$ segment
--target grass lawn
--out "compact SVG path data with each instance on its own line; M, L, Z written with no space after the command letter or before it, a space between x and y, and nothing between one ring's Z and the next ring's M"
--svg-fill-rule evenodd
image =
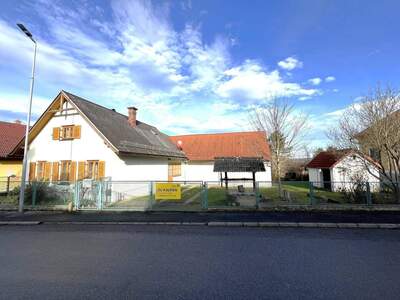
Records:
M310 193L309 184L305 182L292 182L282 184L282 189L288 192L290 195L292 203L297 204L310 204L309 191ZM328 191L322 189L314 188L314 196L318 203L319 201L326 199L330 199L340 203L345 202L341 193ZM276 202L281 200L279 196L278 187L279 186L275 185L271 187L261 187L260 190L261 195L268 201Z

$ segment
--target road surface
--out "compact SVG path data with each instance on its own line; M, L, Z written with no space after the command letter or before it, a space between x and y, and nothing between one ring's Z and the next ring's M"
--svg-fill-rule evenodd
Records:
M0 299L7 299L397 299L400 294L400 230L340 229L229 228L200 226L114 225L38 225L34 226L0 226Z

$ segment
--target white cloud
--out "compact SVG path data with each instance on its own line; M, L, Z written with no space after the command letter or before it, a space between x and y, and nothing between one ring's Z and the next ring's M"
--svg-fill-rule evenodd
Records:
M227 78L217 89L215 93L224 98L239 99L243 101L269 100L275 97L308 96L316 94L318 90L312 89L307 89L302 87L296 83L290 83L284 82L277 70L270 72L265 71L256 61L247 60L243 65L224 71Z
M90 9L90 3L81 6L77 9L60 7L57 1L39 1L28 13L34 13L45 23L46 31L37 24L29 29L38 33L37 82L34 95L34 114L40 114L60 89L64 89L125 113L125 106L132 105L140 107L139 118L172 133L238 130L246 128L248 122L245 109L248 104L266 101L274 97L299 97L304 99L317 94L319 90L306 88L295 82L287 82L277 70L268 70L259 62L247 59L242 63L233 63L230 54L230 48L234 42L228 37L218 36L210 42L205 43L201 33L201 27L187 23L182 31L175 30L169 20L169 4L153 6L151 1L131 1L123 0L111 2L109 18L104 20L105 10L98 7ZM0 19L0 64L7 67L8 74L25 74L31 69L32 45L14 26ZM5 85L0 82L0 110L25 113L25 92L5 90ZM277 64L286 71L302 67L302 62L292 56ZM185 2L185 8L189 8L189 2ZM27 79L21 75L21 82Z
M325 78L325 82L332 82L336 80L337 79L333 76L329 76Z
M304 96L297 98L301 101L305 101L308 100L312 98L311 96Z
M289 70L289 71L294 69L297 68L301 68L303 65L303 63L299 60L294 57L289 57L284 60L278 62L278 66L282 68L282 69Z
M318 77L314 77L316 78L312 78L308 80L309 83L313 85L319 85L322 81L322 79Z

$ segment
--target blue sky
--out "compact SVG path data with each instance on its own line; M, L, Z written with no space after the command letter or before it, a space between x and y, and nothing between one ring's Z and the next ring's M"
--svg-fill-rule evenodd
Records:
M398 87L400 75L399 1L295 1L220 1L216 0L182 1L14 1L2 0L0 6L0 120L25 119L32 54L32 45L14 25L22 21L39 41L33 113L36 119L62 88L125 114L127 105L139 107L139 119L154 125L168 134L251 130L248 120L248 111L276 97L284 97L296 105L296 109L310 114L310 129L307 137L309 146L316 147L329 143L324 132L329 126L333 126L344 109L379 83Z

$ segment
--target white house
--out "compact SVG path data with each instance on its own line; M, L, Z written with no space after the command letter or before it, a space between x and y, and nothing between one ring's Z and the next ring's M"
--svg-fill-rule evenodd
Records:
M227 133L201 134L183 135L170 137L173 142L185 153L187 160L183 163L181 171L173 180L196 181L196 180L205 181L219 182L224 175L220 172L214 172L214 162L216 158L223 157L251 158L254 157L263 159L265 171L255 173L255 181L262 181L271 182L271 174L270 151L267 141L266 133L262 131L254 132L239 132ZM230 178L252 178L252 174L248 172L229 173Z
M309 172L309 181L311 182L317 187L329 189L333 191L337 191L343 189L349 189L355 181L369 182L374 190L379 188L379 172L374 162L371 158L363 156L357 152L352 150L346 149L347 150L323 151L317 154L306 166Z

